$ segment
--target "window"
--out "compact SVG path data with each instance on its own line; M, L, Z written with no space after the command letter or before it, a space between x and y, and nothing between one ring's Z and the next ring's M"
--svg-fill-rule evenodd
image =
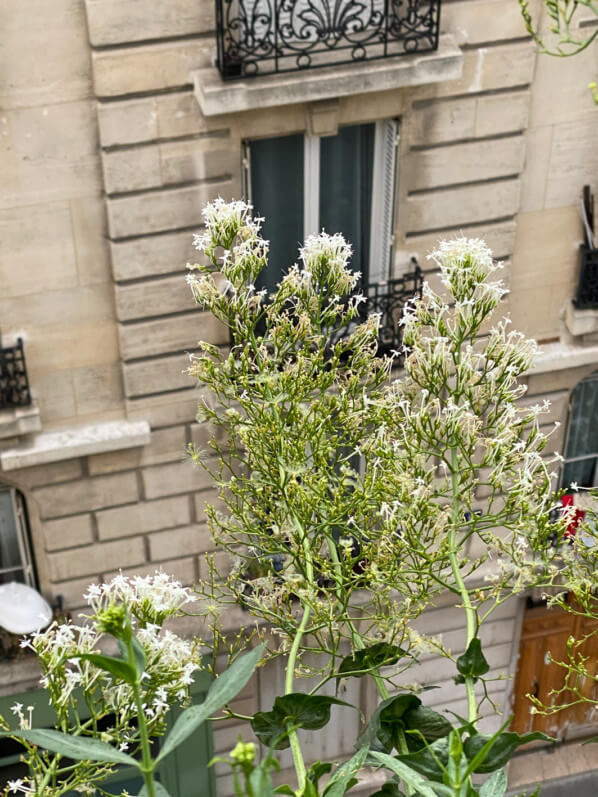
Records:
M581 487L589 487L598 486L598 470L596 466L598 461L598 371L578 384L572 391L567 439L565 450L565 462L563 467L562 486L566 489L573 481Z
M390 276L396 172L396 154L398 139L398 124L394 119L374 123L341 127L337 135L328 137L314 137L298 134L246 142L244 156L245 192L258 215L265 218L263 234L270 243L270 266L261 277L260 285L272 291L287 268L297 260L298 248L307 236L318 233L322 228L330 233L341 232L353 246L352 268L362 272L364 285L386 281Z
M28 531L26 510L23 496L18 490L0 485L0 584L15 581L27 584L32 587L36 587L36 582Z

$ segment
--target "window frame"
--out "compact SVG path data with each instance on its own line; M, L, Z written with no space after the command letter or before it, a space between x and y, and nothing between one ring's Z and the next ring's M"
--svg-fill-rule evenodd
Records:
M395 232L395 221L398 193L400 125L400 119L392 118L375 120L372 191L370 218L370 239L368 257L368 284L383 283L391 278ZM324 136L312 136L303 131L303 234L304 240L320 231L320 143ZM242 141L242 191L248 202L252 203L251 146L252 141L267 138L278 138L279 136L263 136ZM365 121L354 125L341 125L347 127L373 123ZM289 132L280 136L293 134Z
M0 493L8 493L15 527L17 545L21 562L20 566L6 567L0 567L0 578L11 573L23 573L23 583L32 588L37 589L37 580L32 550L26 506L23 494L15 487L0 483Z

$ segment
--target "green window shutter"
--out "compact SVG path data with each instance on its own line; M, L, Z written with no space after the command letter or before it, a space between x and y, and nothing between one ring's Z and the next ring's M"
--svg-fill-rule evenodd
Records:
M340 232L351 243L353 250L351 265L353 270L362 272L364 281L368 280L368 257L370 246L374 157L375 124L367 124L342 127L336 136L320 138L320 169L319 192L320 226L330 234Z
M574 389L571 398L565 461L562 480L562 486L566 489L573 481L584 487L597 486L598 470L596 466L598 458L598 372L580 382Z
M263 237L270 242L269 264L257 280L258 287L272 292L283 275L298 258L298 249L303 240L304 226L303 216L304 194L304 136L299 134L249 142L248 172L247 181L249 189L248 198L253 205L255 214L265 218L262 233Z

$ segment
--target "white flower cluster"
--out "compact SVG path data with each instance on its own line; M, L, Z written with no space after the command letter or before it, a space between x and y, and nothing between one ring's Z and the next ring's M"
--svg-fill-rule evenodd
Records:
M344 295L350 292L354 287L360 275L349 270L348 264L352 254L352 247L340 233L329 235L322 230L321 234L309 236L300 250L300 257L303 263L304 269L301 273L301 278L304 283L313 281L320 282L326 281L334 288L334 292Z
M116 604L123 605L132 616L142 623L162 624L168 617L179 615L184 606L196 600L192 592L163 572L158 571L152 576L137 576L129 578L120 574L106 584L91 584L84 598L96 613Z

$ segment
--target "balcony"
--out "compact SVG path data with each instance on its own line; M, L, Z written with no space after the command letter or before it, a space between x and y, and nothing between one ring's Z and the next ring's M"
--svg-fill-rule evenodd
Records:
M413 271L407 273L400 277L379 283L357 284L354 293L365 297L365 301L360 304L358 316L345 327L334 332L330 343L334 344L349 335L358 323L364 322L372 314L380 314L377 356L389 356L396 352L394 363L399 367L403 365L404 357L402 350L402 328L399 324L404 309L407 304L422 295L423 275L416 259L412 258ZM258 335L265 335L265 323L260 323L257 328ZM230 345L235 345L231 334Z
M32 402L27 373L22 339L18 338L15 346L3 347L0 340L0 410L21 408L30 406Z
M217 63L222 79L227 80L301 71L320 67L378 60L397 56L418 54L437 50L441 0L216 0L216 17L218 54Z
M414 257L412 261L414 270L400 277L381 283L371 283L366 286L357 287L356 293L363 293L366 299L359 307L359 317L355 320L362 323L372 314L380 314L380 321L377 352L378 356L390 355L395 352L399 352L395 360L395 365L402 366L404 358L402 350L402 328L399 324L405 306L414 299L422 295L423 277L421 269ZM355 321L338 335L338 340L348 334Z

